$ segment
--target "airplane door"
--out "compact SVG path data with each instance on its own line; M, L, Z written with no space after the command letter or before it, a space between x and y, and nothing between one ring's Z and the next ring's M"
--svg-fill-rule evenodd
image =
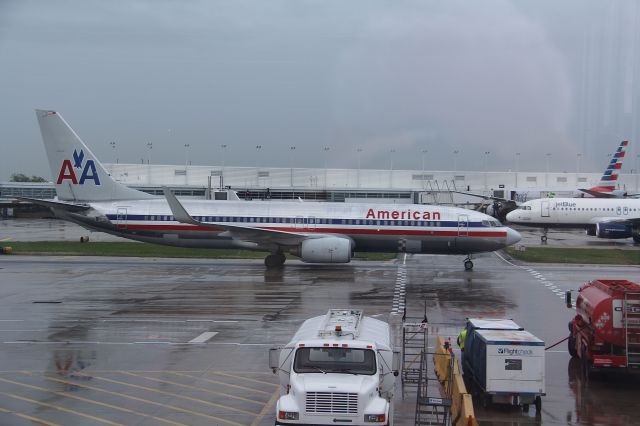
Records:
M468 236L468 215L459 215L458 218L458 237L464 237Z
M117 216L116 218L118 223L117 224L117 229L127 229L127 208L119 207L117 210Z
M621 207L619 206L617 206L616 210L616 214L619 215L621 215Z
M302 229L304 225L304 221L302 216L297 216L295 219L295 229Z
M310 230L314 230L316 227L316 221L315 217L311 216L307 218L309 219L308 220L307 223L309 231Z
M629 212L628 206L624 206L623 209L623 215L628 215L628 210Z
M549 202L547 201L542 201L541 204L541 217L549 217L550 215L550 209Z

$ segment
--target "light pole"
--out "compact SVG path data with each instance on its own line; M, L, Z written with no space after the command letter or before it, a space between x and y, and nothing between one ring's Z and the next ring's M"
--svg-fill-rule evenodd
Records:
M363 150L362 148L358 147L356 151L357 151L357 187L360 188L360 183L361 165L361 154Z
M256 184L258 188L260 185L260 176L259 167L256 167ZM256 158L260 158L260 152L262 148L262 145L256 145L255 147L257 155L256 154Z
M112 141L108 143L112 148L113 153L116 164L118 163L118 159L116 153L116 142L114 141Z
M147 179L148 179L147 183L150 184L151 182L151 154L153 146L152 142L147 142L147 144L146 145L149 151L147 161L147 166L148 164L147 171Z
M188 152L191 144L187 143L185 145L184 143L185 153L185 172L187 167L187 166L189 163L188 156Z
M487 177L488 157L490 155L490 151L485 151L484 154L484 183L485 191L487 191L488 187L487 181Z
M425 156L428 152L428 150L426 149L422 149L421 152L421 158L422 174L421 179L423 182L424 184L425 166Z
M221 144L220 146L221 150L222 164L220 178L220 189L224 189L224 176L225 162L226 152L228 145L226 144Z
M296 147L297 146L291 146L289 147L290 151L290 186L293 187L294 176L293 175L294 155Z
M188 166L189 162L188 157L189 157L188 153L190 146L189 142L184 144L185 152L185 185L189 184L188 183L188 175L187 177L188 170Z
M148 141L146 145L149 150L147 161L147 164L150 164L151 162L151 156L153 145L153 143Z
M389 158L390 160L389 179L389 187L392 188L393 184L393 158L396 151L396 150L392 148L389 152L390 154Z
M324 181L324 185L326 189L327 187L327 174L328 160L328 156L330 149L330 147L324 147L323 150L325 154L325 166Z
M579 174L580 172L580 165L582 154L580 153L577 154L576 167L576 174Z
M548 190L548 176L550 169L550 163L551 153L546 153L546 168L545 181L545 185L547 188Z
M520 152L516 152L515 156L516 156L515 178L515 186L517 189L518 185L518 177L520 162Z

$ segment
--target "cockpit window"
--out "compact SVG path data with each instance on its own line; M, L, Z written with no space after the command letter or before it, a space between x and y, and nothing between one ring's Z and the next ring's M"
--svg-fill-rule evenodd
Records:
M490 227L491 225L489 221L487 220L482 220L482 225L486 227Z

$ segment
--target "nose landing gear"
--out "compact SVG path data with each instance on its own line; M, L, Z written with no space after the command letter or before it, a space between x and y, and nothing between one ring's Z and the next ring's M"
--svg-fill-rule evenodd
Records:
M543 231L543 233L540 238L541 240L541 244L547 244L547 238L548 228L544 228Z

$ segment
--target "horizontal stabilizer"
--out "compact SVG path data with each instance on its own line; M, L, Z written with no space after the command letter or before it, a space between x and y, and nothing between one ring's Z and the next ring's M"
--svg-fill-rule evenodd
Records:
M45 200L32 198L22 197L16 197L18 200L27 201L31 203L45 207L59 209L69 212L79 212L91 209L91 207L87 205L82 205L70 203L66 203L57 201Z
M589 189L584 189L582 188L578 190L581 191L594 197L595 198L617 198L619 197L615 194L610 192L604 192L596 191Z

